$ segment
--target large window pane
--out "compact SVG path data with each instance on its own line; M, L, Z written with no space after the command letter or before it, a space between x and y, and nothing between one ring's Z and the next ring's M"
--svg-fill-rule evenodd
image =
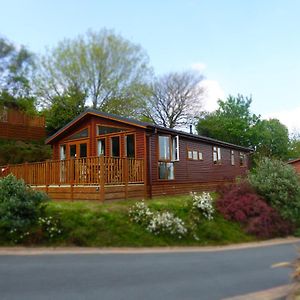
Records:
M111 156L115 157L119 157L120 155L120 140L119 136L115 136L117 137L112 137L111 140Z
M134 158L135 156L135 137L132 133L132 135L129 135L125 136L126 152L126 156L130 158Z
M103 155L105 155L105 139L100 139L102 140L98 140L97 150L98 156Z
M70 149L69 147L70 153L70 157L72 158L76 157L76 145L70 145Z
M87 128L70 136L65 140L74 140L82 138L87 138L88 136L88 130Z
M172 180L174 179L174 163L159 162L159 179L163 179Z
M114 133L123 131L125 131L119 128L111 127L101 126L96 127L98 128L97 132L99 136L100 135Z
M169 160L171 159L170 154L170 137L168 136L159 136L159 159L162 160Z
M66 158L66 145L60 145L60 160L65 160Z
M86 157L87 157L87 144L85 143L81 144L80 145L80 156L81 158Z

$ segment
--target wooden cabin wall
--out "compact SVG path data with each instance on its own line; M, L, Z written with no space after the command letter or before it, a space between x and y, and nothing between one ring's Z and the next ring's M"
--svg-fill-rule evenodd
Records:
M194 141L183 137L179 138L180 161L174 162L174 170L175 180L169 180L159 179L158 174L158 135L153 135L149 137L149 155L151 155L151 164L152 192L150 192L152 196L164 194L173 194L182 193L199 190L211 189L223 183L232 181L238 176L245 175L249 167L249 158L246 154L246 159L245 166L241 167L240 165L239 156L240 151L229 148L221 147L221 164L214 164L212 149L214 145L198 141ZM203 160L188 160L188 149L202 152ZM235 156L235 166L231 165L230 150L234 150Z
M145 148L146 142L145 129L134 126L121 123L116 121L110 120L96 116L89 115L87 118L84 118L75 125L77 126L72 126L72 130L66 130L65 134L57 141L53 145L53 159L59 159L59 145L71 141L67 141L68 137L77 132L82 130L87 127L89 128L89 156L97 156L97 134L96 130L97 125L104 125L113 126L121 128L124 128L124 130L132 131L136 137L136 158L141 159L145 158ZM121 148L121 153L124 153L125 144L124 143L124 138L120 138ZM109 153L109 143L106 143L106 152Z

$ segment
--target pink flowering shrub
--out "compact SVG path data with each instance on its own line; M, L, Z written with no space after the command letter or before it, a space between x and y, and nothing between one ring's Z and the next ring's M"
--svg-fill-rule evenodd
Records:
M293 229L292 224L281 217L276 210L268 205L263 198L256 194L249 184L245 183L235 184L223 188L219 191L221 195L216 204L217 209L226 219L235 221L241 224L247 233L252 234L260 238L268 238L280 236L285 236L291 233Z

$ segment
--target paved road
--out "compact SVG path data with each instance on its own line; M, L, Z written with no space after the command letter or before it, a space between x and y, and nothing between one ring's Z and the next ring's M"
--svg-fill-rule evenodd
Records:
M171 300L206 299L213 300L266 289L289 283L288 275L291 270L279 268L273 270L269 267L274 263L292 260L296 255L295 245L289 244L248 249L224 251L225 252L132 254L47 255L29 256L0 256L0 300L20 299L24 300L49 299L62 300L92 299L131 300L136 299L143 300L154 299Z

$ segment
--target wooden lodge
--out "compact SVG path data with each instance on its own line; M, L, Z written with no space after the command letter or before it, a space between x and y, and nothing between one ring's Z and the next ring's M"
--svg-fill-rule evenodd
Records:
M3 139L24 140L29 141L34 141L41 140L46 137L45 125L45 121L44 117L40 116L31 116L24 113L19 110L5 107L0 107L0 138Z
M251 149L205 137L162 127L156 125L93 110L88 109L53 135L47 139L46 143L51 145L53 150L53 160L44 162L9 166L2 167L2 176L12 173L37 189L44 190L54 199L86 199L101 200L135 198L142 198L162 195L186 193L192 191L211 190L221 184L232 181L238 176L244 175L248 169Z

